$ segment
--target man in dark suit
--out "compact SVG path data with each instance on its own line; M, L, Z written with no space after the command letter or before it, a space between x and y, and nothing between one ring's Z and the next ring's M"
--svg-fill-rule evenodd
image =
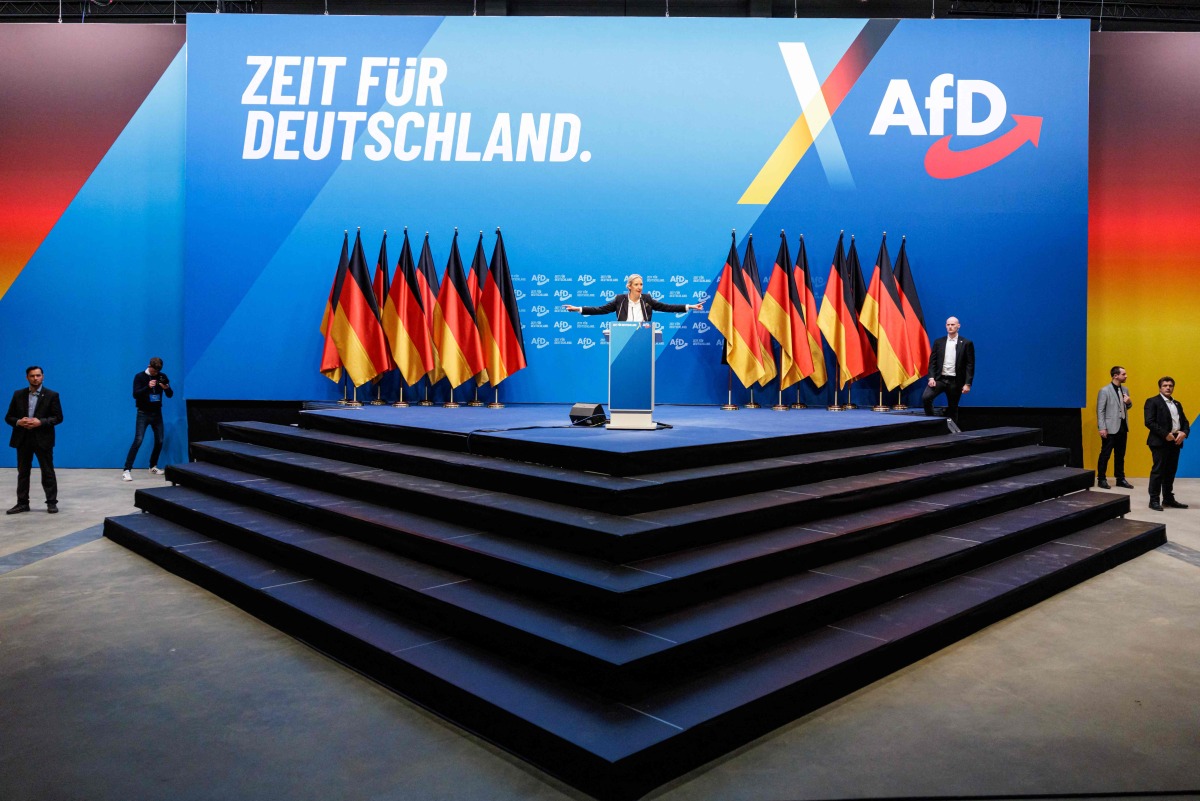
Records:
M1159 394L1147 399L1144 408L1144 422L1149 431L1147 443L1151 451L1153 462L1149 482L1149 509L1162 512L1163 507L1186 509L1187 505L1176 501L1173 492L1173 482L1177 469L1182 446L1190 431L1190 427L1181 403L1173 399L1174 379L1166 375L1158 381Z
M55 427L62 422L63 416L58 393L43 386L43 370L37 366L31 366L25 371L29 387L17 390L13 396L5 420L13 429L10 446L16 448L18 473L17 492L17 504L8 510L7 515L29 511L29 488L33 458L37 456L49 514L57 512L57 485L53 462L53 449L55 442Z
M923 393L922 400L926 415L933 416L933 400L945 392L948 416L957 423L960 395L970 392L975 366L974 346L971 341L959 336L960 322L956 317L949 317L946 322L947 336L937 339L933 346L929 364L927 386Z

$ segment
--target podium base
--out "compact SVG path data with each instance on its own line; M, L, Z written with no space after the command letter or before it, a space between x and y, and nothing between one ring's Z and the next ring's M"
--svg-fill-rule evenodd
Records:
M609 429L626 430L653 430L657 428L657 424L652 420L652 411L624 411L614 410L610 408L610 421L605 427Z

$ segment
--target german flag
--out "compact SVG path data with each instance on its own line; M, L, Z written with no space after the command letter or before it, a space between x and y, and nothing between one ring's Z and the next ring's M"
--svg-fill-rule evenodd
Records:
M908 383L911 378L911 360L900 295L895 283L890 257L887 250L885 234L879 251L864 305L859 319L865 329L877 339L878 368L888 389L893 390Z
M854 378L859 379L875 373L878 369L874 342L872 338L858 321L866 301L867 289L864 279L860 260L857 251L855 238L852 234L850 249L847 254L847 268L853 281L854 304L853 308L856 326L862 345L862 351L864 362L864 370Z
M383 313L384 328L391 346L392 356L407 385L413 386L433 367L434 359L431 333L422 296L421 285L413 259L406 229L400 255Z
M343 370L342 362L331 334L331 323L334 317L337 303L349 265L348 232L345 232L339 263L323 315L320 331L324 338L320 372L334 382L341 382Z
M476 320L474 304L457 243L458 233L456 229L450 254L434 311L433 330L434 345L443 370L453 387L458 387L483 369L483 353Z
M733 234L733 241L720 277L708 318L725 340L724 358L744 386L749 387L759 379L763 372L757 332L758 323L753 313L751 302L746 289L744 273L739 262L736 246L736 234Z
M427 323L430 332L431 344L435 335L434 320L439 290L439 284L436 269L429 242L429 235L426 231L421 253L417 263L417 276ZM429 384L431 386L441 380L445 375L435 344L432 348L433 363L427 373Z
M834 258L818 318L820 330L836 356L839 367L838 388L843 388L847 382L864 373L865 368L862 339L858 325L853 292L853 280L849 272L843 242L843 234L839 236Z
M759 320L780 345L780 390L785 389L813 373L813 363L802 313L802 302L795 279L785 233L781 232L780 237L781 241L767 289L764 295Z
M329 336L333 341L346 372L355 386L363 385L388 369L387 342L380 321L380 314L375 299L361 241L361 234L357 234L348 267L338 289L336 302L327 328Z
M504 380L527 366L522 329L506 253L500 229L496 229L497 240L492 256L487 280L483 288L480 305L476 310L485 362L490 381L495 388Z
M802 294L802 311L808 346L813 364L813 371L809 377L817 389L823 387L828 380L821 331L818 320L818 308L812 284L811 273L807 257L805 240L801 235L796 261L792 271L797 289Z
M482 292L488 271L488 264L483 245L483 233L481 230L470 271L467 277L467 284L477 325L478 325L478 312L482 299ZM476 386L487 383L489 379L487 369L481 369L476 376Z
M911 378L902 386L906 387L925 375L931 355L931 347L920 302L906 252L906 239L902 236L902 243L894 273L895 282L900 296L908 342L910 362L905 367Z
M381 327L383 322L383 313L390 286L390 281L388 269L387 240L387 233L385 229L381 244L376 267L372 284L373 290L380 316ZM387 358L387 371L395 369L395 363L392 357L389 343Z
M777 375L773 350L771 344L771 336L759 319L762 305L762 284L753 247L753 237L751 233L747 239L746 253L743 263L743 271L745 275L745 286L750 303L755 326L757 345L757 357L762 366L763 370L757 382L764 386Z

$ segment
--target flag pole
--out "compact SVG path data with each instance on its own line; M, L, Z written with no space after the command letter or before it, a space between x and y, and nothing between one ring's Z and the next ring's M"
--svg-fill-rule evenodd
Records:
M458 408L461 406L454 399L454 387L452 384L450 390L450 395L449 400L442 404L443 408Z
M903 402L903 385L897 388L897 396L896 403L890 408L895 411L906 411L909 407Z
M881 373L880 376L880 384L878 404L872 407L872 412L886 412L890 410L890 407L883 402L883 378Z
M732 377L733 373L731 365L729 368L727 403L719 407L724 411L736 411L739 407L732 403Z
M841 366L839 361L837 372L837 378L839 381L834 384L835 395L833 404L827 406L827 411L836 412L841 412L846 408L838 403L839 386L841 375Z
M780 385L777 404L771 407L773 411L787 411L789 407L783 402L782 381L783 381L782 360L782 347L781 347L779 359L779 366L777 372Z
M398 396L396 401L391 405L395 408L408 408L409 404L405 401L404 394L405 387L406 385L402 374L400 378Z
M800 388L803 381L796 383L796 401L791 405L791 409L796 410L806 409L808 407L801 401Z
M376 398L369 403L374 406L384 405L384 401L382 400L381 393L382 376L381 375L376 383Z
M852 402L852 389L857 379L851 379L848 381L847 394L847 402L842 405L843 410L855 410L860 407Z
M357 389L356 385L353 389L353 396L351 400L347 402L346 406L353 408L360 408L364 405L361 402L357 401Z
M466 404L467 406L472 407L480 407L485 406L483 402L479 400L478 393L478 389L479 385L477 382L474 387L473 399Z
M500 409L504 408L504 404L500 402L499 388L498 385L494 387L494 398L492 402L487 405L487 408L492 409Z
M424 398L418 402L418 406L434 406L433 402L429 399L430 384L431 382L426 374L425 381Z
M346 380L348 380L348 376L343 368L342 373L342 379L339 380L343 391L343 395L341 399L337 401L338 405L348 405L348 392L346 386Z

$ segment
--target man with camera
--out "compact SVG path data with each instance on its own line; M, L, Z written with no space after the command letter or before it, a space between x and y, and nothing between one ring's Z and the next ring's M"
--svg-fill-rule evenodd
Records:
M174 395L166 374L162 372L163 360L157 356L150 359L148 368L136 374L133 380L133 394L137 410L135 437L127 455L122 478L126 481L133 481L132 474L133 463L141 446L147 425L151 428L154 436L154 442L150 460L150 472L155 475L161 475L164 471L158 468L158 459L162 450L163 438L162 406L164 395L168 398Z

